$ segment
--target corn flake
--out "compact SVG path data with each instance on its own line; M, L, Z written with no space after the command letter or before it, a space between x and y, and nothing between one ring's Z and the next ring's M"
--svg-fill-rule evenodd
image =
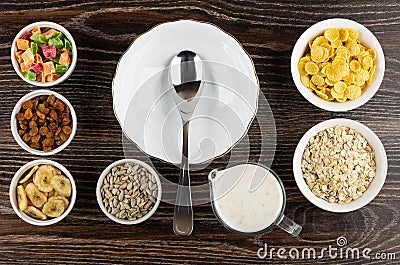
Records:
M311 61L306 63L304 68L307 73L313 75L317 74L319 72L319 68L317 64Z
M376 51L361 44L358 38L358 33L356 29L336 28L329 28L321 35L309 41L307 50L304 56L299 60L298 67L301 83L312 91L322 99L331 101L344 102L349 99L355 99L361 96L362 92L373 80L376 68L375 62L376 58Z
M318 75L313 75L311 78L311 82L317 86L321 86L325 85L325 81L323 77L322 76L317 74Z
M339 40L343 42L347 41L349 37L349 33L348 29L342 28L343 29L339 29Z
M339 30L335 28L331 28L326 30L325 29L324 35L326 39L330 42L333 42L339 39Z

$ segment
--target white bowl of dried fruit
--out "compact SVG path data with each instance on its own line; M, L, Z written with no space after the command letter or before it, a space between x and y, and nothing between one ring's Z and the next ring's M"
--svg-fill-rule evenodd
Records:
M21 167L15 174L10 185L9 194L12 207L16 214L23 220L33 225L41 226L45 226L57 223L66 217L73 208L76 198L76 186L73 178L69 171L63 166L55 161L47 160L34 160Z
M32 85L43 87L48 87L57 85L66 80L73 73L77 60L77 50L76 45L72 36L67 29L57 23L45 21L39 21L26 26L17 34L11 46L11 60L15 71L23 80Z
M11 115L11 132L16 142L25 150L35 155L42 156L47 156L55 154L66 148L72 142L77 130L77 117L74 109L71 103L64 97L60 94L50 90L41 89L33 91L27 94L20 99L15 106Z
M379 42L372 32L362 25L354 21L347 19L335 18L322 21L313 25L302 34L294 46L291 58L291 71L293 80L298 90L309 102L318 107L326 110L338 112L351 110L363 105L373 97L382 83L385 69L385 61L383 51Z
M378 195L385 181L388 167L386 153L383 145L375 133L365 125L352 120L339 118L327 120L316 125L304 134L297 146L293 160L293 171L296 183L303 195L312 203L322 209L333 212L348 212L356 210L368 204Z
M123 159L110 164L102 173L98 181L96 191L97 201L99 206L106 216L117 223L129 225L141 223L149 218L154 214L158 207L161 199L162 191L161 183L157 173L153 168L144 162L133 159Z

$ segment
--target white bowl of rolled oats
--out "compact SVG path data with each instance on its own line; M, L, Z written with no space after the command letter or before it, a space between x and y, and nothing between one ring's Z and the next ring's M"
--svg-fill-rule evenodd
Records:
M366 126L353 120L337 118L325 121L318 124L305 133L296 148L293 160L293 169L295 180L302 194L312 203L322 209L333 212L348 212L356 210L368 204L378 195L385 181L387 173L387 159L384 147L380 140L374 132Z

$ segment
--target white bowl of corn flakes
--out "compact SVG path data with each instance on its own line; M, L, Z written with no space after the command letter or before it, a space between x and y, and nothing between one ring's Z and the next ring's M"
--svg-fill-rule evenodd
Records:
M322 21L313 25L302 34L294 46L291 58L291 71L294 82L298 90L309 102L318 107L329 111L340 112L351 110L361 106L370 100L378 90L382 82L385 69L385 61L383 51L377 38L364 26L354 21L347 19L335 18Z
M43 87L53 86L59 84L68 78L73 71L77 61L77 52L76 45L72 36L63 26L53 22L41 21L29 25L23 28L16 36L11 46L11 60L15 71L23 80L32 85Z

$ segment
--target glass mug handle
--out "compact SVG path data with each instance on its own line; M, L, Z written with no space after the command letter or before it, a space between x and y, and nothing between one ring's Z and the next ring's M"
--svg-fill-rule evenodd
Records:
M280 220L277 224L278 227L290 234L294 236L298 236L300 233L302 229L302 227L298 224L284 215L283 214Z

